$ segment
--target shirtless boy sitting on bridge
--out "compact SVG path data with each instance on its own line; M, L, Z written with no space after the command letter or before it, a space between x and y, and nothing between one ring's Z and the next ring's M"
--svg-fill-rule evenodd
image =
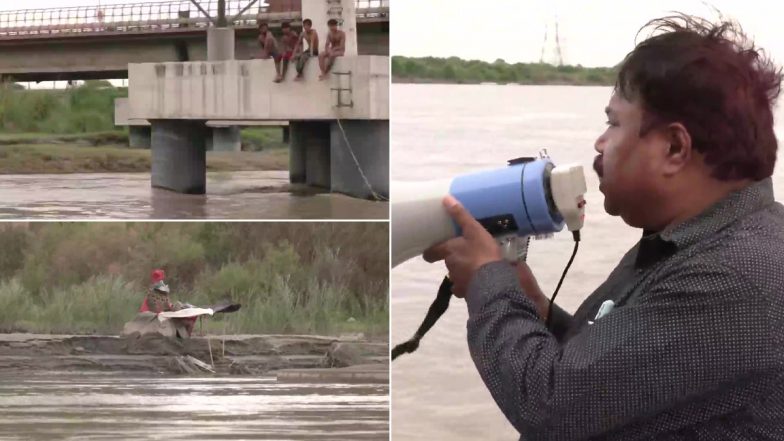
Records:
M293 59L295 51L299 44L299 35L292 31L289 22L284 22L281 26L283 35L282 40L283 51L282 60L282 69L279 73L278 78L274 81L278 82L282 81L285 77L288 68L289 62Z
M298 35L297 44L294 51L296 59L296 65L297 75L294 80L301 80L306 62L311 57L319 55L318 48L319 39L318 34L315 29L312 29L312 21L306 18L303 22L303 31ZM305 43L307 43L307 49L305 49Z
M272 58L274 61L277 75L274 81L279 83L282 79L280 62L282 57L281 53L278 47L278 43L273 35L269 30L267 22L259 22L259 35L258 39L261 49L259 59L268 59Z
M320 80L326 79L328 73L332 66L336 57L343 56L345 52L346 36L345 32L338 29L338 23L336 19L329 19L328 24L329 30L325 47L325 51L319 55L319 63L321 70Z

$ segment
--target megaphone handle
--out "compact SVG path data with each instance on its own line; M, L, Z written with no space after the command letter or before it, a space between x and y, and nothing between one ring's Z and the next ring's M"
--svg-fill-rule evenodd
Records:
M419 342L423 337L441 317L448 308L452 295L452 281L446 276L443 280L439 288L436 298L430 306L426 315L413 337L405 342L397 345L392 349L392 361L404 353L412 353L418 348Z

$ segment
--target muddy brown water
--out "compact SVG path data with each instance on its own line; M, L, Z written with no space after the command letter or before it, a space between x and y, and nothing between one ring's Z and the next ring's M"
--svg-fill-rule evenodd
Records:
M182 341L152 335L123 337L90 335L0 334L0 440L93 440L116 439L128 440L155 439L179 440L232 439L321 440L388 440L389 394L388 382L352 381L348 384L326 383L344 381L345 377L333 376L316 384L301 382L276 382L276 369L318 367L336 337L299 335L243 335L211 336L216 371L228 373L218 367L228 363L221 355L223 342L228 361L251 367L241 375L174 375L169 363L179 355L188 354L210 363L206 336ZM373 370L381 367L380 354L386 354L389 348L384 341L350 340L342 343L352 346L362 357L361 362L374 361Z
M387 385L339 384L278 384L271 378L160 377L150 378L96 373L86 374L47 372L0 378L0 440L211 440L222 439L279 440L388 440L389 397Z
M207 195L187 195L150 188L150 173L123 173L0 175L0 219L242 219L387 219L389 210L387 203L359 199L340 194L333 194L301 189L292 190L288 184L288 171L254 171L250 172L211 172L207 175Z

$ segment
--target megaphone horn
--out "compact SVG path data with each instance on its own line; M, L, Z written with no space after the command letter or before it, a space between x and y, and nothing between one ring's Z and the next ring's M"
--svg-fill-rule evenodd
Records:
M555 166L549 159L520 158L509 162L508 167L458 176L454 179L423 182L393 182L392 225L392 267L396 266L405 261L422 254L424 250L435 244L460 235L459 229L446 212L442 204L443 197L450 193L495 237L500 239L512 236L520 237L546 235L562 230L565 223L570 231L577 231L582 227L584 216L584 195L586 186L582 165ZM503 246L510 241L498 240Z

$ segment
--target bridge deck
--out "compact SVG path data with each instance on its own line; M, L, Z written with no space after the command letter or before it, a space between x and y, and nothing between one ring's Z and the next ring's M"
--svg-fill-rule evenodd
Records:
M237 121L292 120L333 120L338 119L389 120L389 58L382 56L348 56L336 58L329 80L318 81L318 67L313 59L308 62L302 81L294 81L295 72L291 68L284 82L274 84L275 70L273 60L234 60L217 62L157 63L130 64L129 69L129 105L127 118L134 120L177 119Z
M0 12L0 42L39 39L107 35L192 33L205 31L211 22L189 0L171 0L153 3L137 3L43 9L34 9ZM256 28L260 20L267 21L274 27L285 21L299 22L303 18L301 12L301 0L262 0L246 10L249 0L226 0L226 13L228 18L236 18L234 25L237 29ZM389 0L356 0L357 23L389 22ZM199 0L200 6L213 17L217 16L217 0Z

